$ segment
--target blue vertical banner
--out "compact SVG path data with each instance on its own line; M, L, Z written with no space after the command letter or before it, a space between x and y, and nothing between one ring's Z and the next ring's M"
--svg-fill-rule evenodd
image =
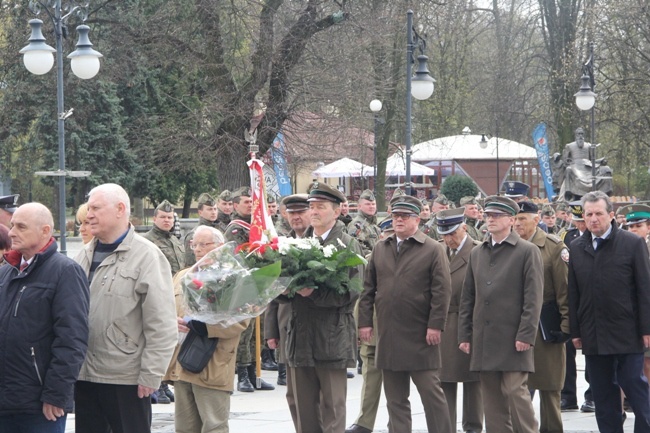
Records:
M285 154L286 149L282 132L279 132L273 142L271 149L272 159L278 185L280 196L292 195L292 189Z
M551 201L555 196L552 184L552 173L549 154L549 145L546 133L546 125L542 122L536 126L532 134L532 137L537 154L538 160L548 199Z

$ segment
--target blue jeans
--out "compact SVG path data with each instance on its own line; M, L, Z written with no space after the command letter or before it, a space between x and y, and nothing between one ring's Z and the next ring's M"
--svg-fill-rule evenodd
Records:
M41 412L40 414L20 414L0 416L0 433L64 433L65 430L67 414L60 417L55 421L48 421Z

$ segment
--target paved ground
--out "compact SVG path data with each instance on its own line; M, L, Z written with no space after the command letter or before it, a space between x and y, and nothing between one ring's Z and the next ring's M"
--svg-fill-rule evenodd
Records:
M278 386L275 391L256 392L251 394L235 392L231 398L230 433L289 433L295 431L293 427L284 396L286 388ZM593 414L575 411L562 413L565 433L577 433L598 432L595 418ZM154 418L152 431L158 433L174 433L174 421L173 416L174 404L168 405L153 405ZM347 418L346 426L353 423L358 411L360 391L362 380L359 375L348 381ZM423 409L418 397L416 389L412 386L411 399L413 418L413 433L423 433L427 432ZM385 400L382 395L375 432L388 432L386 427L388 419ZM625 433L633 433L634 416L632 413L628 413L628 418L625 424ZM586 388L583 374L579 373L579 401ZM69 415L66 432L74 432L74 415ZM275 372L262 372L265 380L274 382ZM462 408L462 387L460 387L458 409ZM585 362L580 355L578 360L579 368L583 368ZM457 430L462 431L461 425L457 424ZM536 411L540 410L536 404Z
M235 392L231 398L230 433L287 433L295 432L284 396L286 388L278 386L275 391L256 392L251 394ZM562 413L565 433L575 433L598 432L594 414L573 411ZM174 404L168 405L153 405L154 417L152 432L160 433L174 433ZM352 424L357 416L362 382L361 376L357 374L355 378L348 380L347 417L346 426ZM413 432L421 433L427 432L423 408L414 385L411 392L411 399L413 422ZM382 395L375 432L387 432L388 418L385 399ZM77 238L69 238L68 243L68 256L74 257L82 246ZM578 397L580 405L586 385L584 375L581 371L578 375ZM625 433L633 433L634 416L632 413L628 413L628 418L625 424ZM68 416L66 432L74 432L74 414ZM263 372L264 379L275 384L275 372ZM458 417L462 409L462 387L459 387ZM584 358L579 354L577 361L579 370L584 371ZM537 399L534 407L539 411ZM461 425L457 424L457 429L461 430Z

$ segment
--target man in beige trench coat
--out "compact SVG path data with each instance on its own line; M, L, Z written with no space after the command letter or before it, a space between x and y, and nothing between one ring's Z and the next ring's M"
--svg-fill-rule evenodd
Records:
M446 400L440 384L439 371L441 362L439 345L444 327L451 294L451 285L448 262L443 245L429 238L418 229L421 201L410 196L400 196L390 200L395 235L376 243L366 269L363 292L359 302L359 337L364 341L369 341L373 333L373 305L377 315L377 340L376 366L382 370L389 417L389 433L410 432L412 424L409 397L411 379L415 383L423 403L428 431L432 433L452 433Z
M537 422L527 386L528 373L535 371L532 348L535 342L542 303L543 287L543 265L540 252L538 247L520 238L512 229L519 207L510 197L492 196L486 199L485 216L487 229L490 235L483 243L472 251L462 292L459 319L459 348L471 355L470 370L479 372L485 413L486 431L490 433L500 433L516 431L520 433L538 433Z

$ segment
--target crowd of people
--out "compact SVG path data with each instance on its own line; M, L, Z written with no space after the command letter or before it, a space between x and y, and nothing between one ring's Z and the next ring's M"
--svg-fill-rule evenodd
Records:
M596 190L576 202L539 206L527 197L527 184L506 181L504 194L480 199L465 196L455 204L441 194L428 202L395 190L384 219L379 220L375 196L369 189L359 194L357 215L350 215L347 197L326 183L313 182L307 194L295 194L266 203L281 236L318 239L322 246L343 246L367 258L367 265L348 268L339 291L299 288L293 297L285 292L267 306L258 335L252 319L224 327L189 318L180 282L193 265L226 242L248 243L253 205L249 187L198 197L199 224L181 237L173 204L165 200L154 209L152 230L139 235L130 221L130 197L120 185L104 184L93 188L75 216L84 247L74 259L58 254L51 212L40 203L18 204L18 196L0 197L0 249L4 252L0 272L0 433L64 433L67 414L74 410L76 431L83 433L141 433L151 431L152 404L173 402L176 433L227 432L231 393L272 390L276 387L258 377L258 365L277 372L277 385L286 386L286 402L297 433L372 433L383 388L391 433L411 432L410 386L414 383L423 404L428 432L451 433L459 420L464 432L563 432L561 411L577 410L575 351L585 354L588 389L581 410L595 413L600 432L622 433L626 407L635 413L635 432L650 432L650 402L647 376L650 371L650 206L639 203L614 210L608 195ZM363 378L360 411L353 424L346 427L347 378L356 367ZM210 346L198 371L184 363L181 343L194 336ZM458 384L462 384L462 411L456 408ZM255 339L263 340L261 360L255 354ZM361 293L352 289L355 279L363 282ZM533 410L533 398L541 400L539 414Z

